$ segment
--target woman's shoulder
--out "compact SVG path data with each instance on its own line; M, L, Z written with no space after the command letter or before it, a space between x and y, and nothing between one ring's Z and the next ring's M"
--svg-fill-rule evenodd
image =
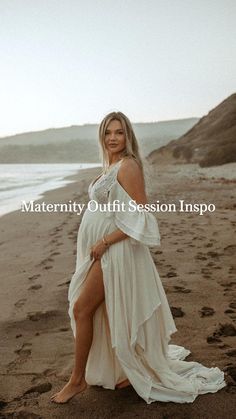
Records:
M127 183L127 181L130 182L138 182L142 181L143 175L142 170L138 161L133 157L128 156L123 158L119 168L118 175L118 179L119 181Z
M136 173L141 171L140 165L136 158L135 158L131 156L126 156L122 159L120 167L120 172L127 171L125 172L130 171L134 172L135 171Z
M147 203L147 199L145 189L145 185L142 170L139 163L136 159L130 157L124 159L121 164L119 169L117 178L118 182L131 198L132 199L139 203Z

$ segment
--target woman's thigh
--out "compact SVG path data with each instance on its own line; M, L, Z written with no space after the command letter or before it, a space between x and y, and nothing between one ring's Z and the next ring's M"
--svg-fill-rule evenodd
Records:
M103 274L101 266L101 260L96 260L92 265L86 276L81 293L74 305L74 309L77 313L86 314L93 314L99 306L104 300L105 296L104 291Z

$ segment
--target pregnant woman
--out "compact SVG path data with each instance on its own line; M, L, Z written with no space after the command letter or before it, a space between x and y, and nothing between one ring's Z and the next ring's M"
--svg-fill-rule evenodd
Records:
M174 402L180 403L193 402L198 395L210 392L214 393L225 386L224 374L218 367L208 368L196 362L183 361L190 351L180 346L169 344L171 335L177 331L162 284L149 250L149 246L160 246L160 236L156 218L151 212L139 210L138 204L147 204L142 163L136 138L130 120L122 112L112 112L105 117L99 126L99 138L103 168L103 173L89 185L89 204L83 216L78 235L76 269L69 286L69 314L75 342L75 359L73 371L67 384L57 393L51 397L52 402L65 403L74 396L83 391L90 385L98 385L110 390L132 385L137 394L149 404L155 401ZM113 201L120 204L120 208L112 211Z

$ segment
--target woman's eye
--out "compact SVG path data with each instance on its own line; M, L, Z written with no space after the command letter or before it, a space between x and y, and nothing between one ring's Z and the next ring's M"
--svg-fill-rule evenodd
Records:
M123 131L118 132L119 135L122 135L123 133ZM109 135L109 132L105 132L105 135Z

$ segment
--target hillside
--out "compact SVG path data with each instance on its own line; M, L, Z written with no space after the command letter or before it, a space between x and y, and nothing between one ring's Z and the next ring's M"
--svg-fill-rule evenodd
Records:
M74 126L62 128L53 128L42 131L25 133L19 134L12 136L0 138L0 163L62 163L89 162L93 163L99 161L98 136L98 125L94 124L86 124L79 126ZM144 123L133 123L134 129L139 142L142 154L145 156L153 150L161 146L166 144L171 140L177 138L191 128L198 120L197 117L179 120Z
M148 159L150 163L156 163L160 164L165 163L197 163L202 167L214 166L236 161L236 92L222 102L201 119L188 131L178 139L172 141L149 154Z

